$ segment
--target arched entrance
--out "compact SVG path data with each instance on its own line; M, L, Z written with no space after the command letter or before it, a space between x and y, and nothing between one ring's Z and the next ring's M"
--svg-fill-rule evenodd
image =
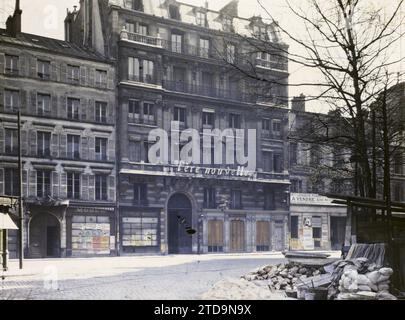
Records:
M30 257L33 258L60 257L60 224L57 218L51 214L41 213L32 218L29 228L29 249Z
M169 254L188 254L192 253L192 235L190 231L192 224L192 205L190 201L186 195L182 194L175 194L169 199L168 206L168 248Z

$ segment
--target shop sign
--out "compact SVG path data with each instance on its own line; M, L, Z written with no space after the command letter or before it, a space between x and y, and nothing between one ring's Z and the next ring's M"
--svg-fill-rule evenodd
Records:
M317 194L311 194L295 193L291 193L290 202L293 206L293 204L308 205L319 205L332 206L336 206L336 204L333 204L332 201L333 199L328 198Z

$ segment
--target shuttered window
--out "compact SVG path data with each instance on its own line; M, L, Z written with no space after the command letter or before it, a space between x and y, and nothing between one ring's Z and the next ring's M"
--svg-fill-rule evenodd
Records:
M223 232L223 221L219 220L212 220L208 221L208 252L223 252L224 241Z

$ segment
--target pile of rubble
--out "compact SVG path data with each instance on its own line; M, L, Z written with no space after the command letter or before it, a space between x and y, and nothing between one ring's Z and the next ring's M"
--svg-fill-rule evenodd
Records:
M270 265L257 269L241 278L245 279L249 281L262 280L268 280L268 286L273 290L282 290L289 291L287 290L297 291L297 284L302 283L308 278L317 276L326 273L323 267L305 265L301 263L291 261L286 264Z

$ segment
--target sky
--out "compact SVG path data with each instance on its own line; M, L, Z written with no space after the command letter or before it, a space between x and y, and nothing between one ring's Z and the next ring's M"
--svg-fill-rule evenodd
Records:
M64 20L68 7L71 11L74 5L79 5L79 0L20 0L23 12L22 25L22 31L49 37L64 39ZM260 0L262 4L283 27L289 31L299 35L304 25L298 20L293 18L288 8L286 1L290 1L294 5L301 5L302 0ZM290 84L296 84L306 82L319 82L321 75L313 69L308 69L294 63L290 63L289 67L290 75ZM246 18L259 14L264 18L269 18L268 14L263 10L256 0L239 0L239 15ZM0 27L4 27L6 19L14 10L14 6L15 0L0 0ZM290 97L297 96L302 93L310 96L319 94L319 88L315 87L297 87L293 86L289 89L290 93ZM231 0L208 0L209 9L219 10ZM399 0L369 0L371 6L374 1L380 6L385 6L388 10L397 4ZM285 41L290 45L290 52L297 52L302 54L306 53L300 47L289 40ZM325 107L312 102L308 106L308 110L326 112ZM182 0L180 1L194 5L203 6L206 0ZM405 54L405 38L401 43L401 49L398 47L395 54L399 57ZM403 65L394 67L399 70L405 71L405 63L401 63ZM405 16L405 8L402 8L402 15Z

